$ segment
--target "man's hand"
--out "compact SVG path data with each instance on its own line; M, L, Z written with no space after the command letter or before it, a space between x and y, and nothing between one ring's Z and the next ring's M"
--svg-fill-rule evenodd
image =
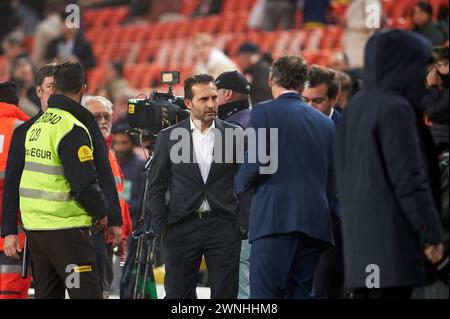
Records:
M442 260L444 252L444 248L443 244L439 244L434 246L431 245L426 247L424 253L427 258L432 264L436 264L440 262Z
M440 77L436 68L433 68L429 73L426 80L427 82L428 87L436 86L440 87L442 85L442 81Z
M20 243L17 235L9 235L4 238L4 252L6 256L15 259L20 260L20 258L19 253L22 252L22 248L20 247Z
M95 222L92 228L93 228L93 233L97 233L106 229L108 221L107 217L106 216L100 219Z
M113 247L117 247L122 241L122 228L119 226L112 226L108 228L108 239L111 240L112 240L112 245Z

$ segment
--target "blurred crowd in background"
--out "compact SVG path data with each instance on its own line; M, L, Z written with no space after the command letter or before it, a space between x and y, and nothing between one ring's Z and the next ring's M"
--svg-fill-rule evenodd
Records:
M36 93L36 71L47 63L59 61L79 61L86 68L88 93L108 98L113 104L112 131L115 136L113 147L126 178L125 189L131 209L130 213L134 223L145 178L139 172L143 167L145 157L136 142L124 133L129 128L126 120L127 100L142 94L149 95L152 90L167 91L168 87L161 85L159 75L161 70L181 70L181 83L174 87L176 95L181 95L184 79L193 74L206 73L216 78L223 72L237 70L244 74L251 85L251 105L273 98L268 82L272 62L285 53L301 55L310 65L310 87L326 83L324 94L326 101L314 106L330 117L333 111L342 112L350 100L364 85L364 48L370 36L381 28L396 28L414 31L431 41L434 48L434 57L429 63L427 82L429 93L423 104L423 110L440 152L448 152L448 44L449 10L448 1L340 0L182 0L97 0L61 1L8 0L0 2L0 82L10 80L18 85L20 92L20 107L28 116L34 116L40 109L40 101ZM77 3L81 11L81 28L67 28L66 20L72 18L71 12L66 12L66 5ZM366 9L372 5L380 9L379 28L368 25ZM332 80L317 79L317 84L313 83L314 70L320 66L327 69ZM330 92L330 84L336 82L336 92Z

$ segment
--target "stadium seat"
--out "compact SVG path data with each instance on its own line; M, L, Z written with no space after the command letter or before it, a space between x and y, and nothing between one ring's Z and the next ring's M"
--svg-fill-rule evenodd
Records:
M112 26L121 24L127 18L129 11L128 7L124 6L122 6L114 8L111 16L108 21L108 25Z
M320 49L327 49L327 50L341 47L341 44L343 32L342 28L341 28L337 26L328 26L324 31L324 33L321 41L319 45Z
M94 68L88 72L87 77L87 87L88 93L93 94L98 87L100 86L103 81L104 77L104 71L105 73L104 67L96 67Z
M199 0L183 0L182 8L180 13L185 16L190 16L194 12L197 7L199 3Z
M414 5L417 1L418 0L404 0L402 1L395 1L392 10L390 18L394 20L398 19L399 18L403 18L411 15L411 10Z
M304 40L301 48L305 50L318 50L320 46L324 32L324 28L321 28L317 29L307 30L305 34L305 38Z

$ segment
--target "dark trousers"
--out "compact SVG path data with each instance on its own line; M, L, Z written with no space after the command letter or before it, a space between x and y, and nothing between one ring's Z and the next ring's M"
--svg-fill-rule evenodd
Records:
M322 252L318 266L316 270L314 281L314 294L316 298L329 299L339 299L343 297L344 291L343 287L344 285L344 272L343 255L342 236L340 224L338 223L334 225L334 230L335 246L329 248Z
M311 299L314 274L319 261L321 250L316 240L314 240L306 236L296 235L277 235L253 240L252 245L250 261L250 299Z
M393 288L384 288L374 289L362 288L354 290L353 295L355 299L411 299L413 288L411 287L397 287Z
M241 242L240 233L236 222L214 216L201 218L194 217L169 228L163 241L165 256L165 281L166 299L195 299L200 264L204 255L207 266L212 299L237 299L239 278L239 262Z
M112 281L113 280L112 275L112 249L111 245L105 242L105 236L103 232L99 232L91 236L95 249L96 260L97 270L99 275L101 286L102 291L104 297L108 296Z
M27 231L28 246L31 259L32 270L35 289L35 297L38 299L64 299L66 288L71 299L101 299L102 297L99 279L96 267L95 250L87 228L78 228L74 229L47 231Z

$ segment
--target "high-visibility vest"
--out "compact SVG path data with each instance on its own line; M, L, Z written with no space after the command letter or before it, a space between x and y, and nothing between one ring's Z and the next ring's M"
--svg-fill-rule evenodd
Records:
M74 200L70 193L70 185L64 174L62 163L57 151L60 141L73 129L75 125L85 130L90 140L90 145L79 147L78 154L74 154L81 162L91 160L93 152L92 141L88 129L69 112L55 108L49 108L28 130L25 143L25 165L20 184L20 203L23 226L26 230L51 230L87 227L92 226L92 219L85 209Z
M3 198L4 180L7 161L10 145L11 140L14 129L24 122L24 121L28 120L28 116L18 109L20 108L13 105L5 103L0 103L0 123L1 121L0 130L0 233L1 231L1 222L2 214L1 214ZM19 228L19 239L23 248L23 246L25 235L20 226ZM3 251L3 240L4 239L0 238L0 251Z
M127 239L132 230L131 219L129 211L129 207L126 201L124 193L124 176L122 171L112 150L110 150L108 155L110 164L115 181L117 190L119 197L119 203L120 205L123 224L122 225L122 237L125 241Z

